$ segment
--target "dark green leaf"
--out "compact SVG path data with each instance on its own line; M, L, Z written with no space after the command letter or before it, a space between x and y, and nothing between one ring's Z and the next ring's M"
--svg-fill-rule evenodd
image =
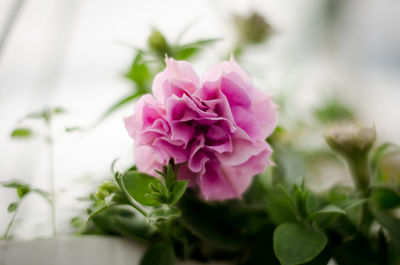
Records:
M371 195L372 200L373 200L378 208L378 209L383 210L387 210L392 209L398 207L400 207L400 194L396 191L393 189L386 187L376 187L378 188L373 188Z
M274 250L276 255L283 265L292 265L301 264L312 260L322 251L327 243L327 239L324 234L300 223L284 223L277 227L274 233L273 240Z
M33 134L31 130L32 129L26 128L15 128L11 134L11 137L14 138L28 138L32 136Z
M239 248L244 244L243 235L238 229L229 224L229 221L226 212L215 206L208 204L205 202L191 196L185 196L179 201L178 206L182 213L180 220L184 226L197 236L211 245L227 249L235 249Z
M6 188L16 188L14 189L21 188L26 186L28 185L21 181L17 181L17 180L15 181L11 181L2 183L2 186Z
M269 188L265 194L267 198L266 203L266 207L270 216L272 220L275 224L279 224L285 222L295 221L297 220L293 203L291 199L285 191L283 187L281 188Z
M374 215L379 223L385 228L387 229L392 242L399 255L400 255L400 219L396 217L390 211L374 210Z
M156 242L151 245L147 250L142 258L140 262L140 265L175 265L175 255L173 246L172 242L166 241L164 242Z
M154 233L154 229L147 223L145 219L140 216L135 214L131 209L119 207L116 207L110 207L96 215L92 219L94 224L100 228L104 233L109 234L114 234L121 235L125 237L137 239L148 240L152 237Z
M144 205L151 206L158 206L162 204L154 199L145 195L147 194L151 195L152 193L151 184L156 185L162 185L159 180L147 174L135 171L127 171L122 177L123 183L128 193L138 202Z
M8 212L15 212L17 209L19 205L19 204L18 202L14 202L14 203L9 204L8 209L7 207Z
M188 182L189 181L177 181L173 183L172 184L170 188L170 193L169 202L170 204L174 204L179 201L179 200L183 195L186 189Z

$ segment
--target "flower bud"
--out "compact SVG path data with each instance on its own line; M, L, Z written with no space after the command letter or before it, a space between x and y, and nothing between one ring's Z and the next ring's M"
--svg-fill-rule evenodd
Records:
M325 134L325 139L328 144L332 149L345 156L351 156L356 155L362 153L368 153L376 139L376 132L375 127L367 127L359 125L352 123L344 123L346 124L336 125L328 129Z
M148 39L148 43L151 49L158 53L161 57L164 57L166 53L167 55L169 52L169 47L167 42L165 38L160 31L154 29Z
M376 138L376 132L375 127L367 127L352 123L346 123L330 127L325 134L326 141L331 148L343 156L347 161L350 172L357 190L363 195L360 196L365 197L368 192L370 181L370 171L368 161L368 154Z
M265 21L264 17L257 13L253 13L248 16L237 16L239 15L234 16L234 22L236 26L236 29L238 33L239 42L246 44L255 44L263 42L267 38L271 32L271 28L269 24Z

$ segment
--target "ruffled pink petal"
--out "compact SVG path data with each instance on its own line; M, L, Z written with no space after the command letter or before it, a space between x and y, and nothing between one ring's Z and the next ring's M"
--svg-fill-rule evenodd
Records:
M190 63L183 61L176 61L173 59L168 57L165 59L166 65L166 69L155 76L153 83L152 90L158 101L162 103L172 94L170 88L170 84L171 82L176 84L181 82L182 87L179 88L184 90L190 94L194 93L198 89L199 83L199 78L193 69Z
M162 170L162 166L170 159L163 159L158 156L154 154L154 150L151 147L147 146L140 146L134 145L134 153L135 163L139 171L147 173L151 175L156 176L157 174L155 170Z

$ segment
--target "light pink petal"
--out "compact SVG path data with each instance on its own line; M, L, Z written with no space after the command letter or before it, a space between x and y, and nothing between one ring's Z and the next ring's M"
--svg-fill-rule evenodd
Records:
M230 73L236 73L242 78L245 83L251 84L251 80L249 76L247 74L236 62L232 56L229 61L225 61L214 65L207 69L204 75L203 76L202 80L207 81L215 81L219 79L224 75Z
M147 146L140 146L134 145L134 153L135 163L139 171L147 173L151 175L155 176L158 174L154 171L157 170L162 170L162 166L166 163L165 159L161 159L156 154L155 156L154 151L151 147Z
M165 62L166 60L166 66L165 70L156 75L154 79L152 89L154 94L159 102L163 103L171 94L170 88L170 84L171 80L176 80L172 83L178 83L181 79L181 84L185 83L184 87L180 87L187 91L187 93L192 94L197 90L199 83L199 78L193 69L190 63L183 61L175 61L174 59L166 57Z
M272 133L276 126L278 121L276 112L277 106L272 101L270 96L264 94L259 91L255 91L254 95L253 104L253 110L255 119L259 122L262 132L264 139Z

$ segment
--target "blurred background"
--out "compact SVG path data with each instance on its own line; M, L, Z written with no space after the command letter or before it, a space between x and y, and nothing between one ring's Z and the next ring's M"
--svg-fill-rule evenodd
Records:
M190 27L182 37L183 43L201 39L218 38L217 42L205 48L201 54L192 60L195 69L201 73L206 66L217 62L233 53L252 77L257 87L274 96L283 111L280 122L288 128L302 120L305 124L315 119L311 112L329 103L329 99L336 100L353 111L359 120L376 126L379 142L390 141L400 145L400 0L291 0L269 1L244 0L240 1L122 0L109 1L103 0L1 0L0 8L0 181L19 179L39 188L48 190L50 186L49 147L42 139L12 140L9 135L17 126L28 126L46 132L46 126L38 120L22 120L27 114L40 111L47 107L62 107L66 111L52 122L54 138L54 166L57 214L56 220L59 233L69 232L69 219L84 209L86 205L76 199L87 195L101 181L111 177L110 165L114 159L119 158L116 168L126 168L132 164L132 143L123 126L122 118L132 113L134 103L130 102L110 115L95 127L92 126L107 108L132 91L132 82L122 75L130 68L136 51L133 47L145 47L153 29L158 29L169 40L176 40L184 29ZM17 238L46 237L52 233L49 223L49 206L42 198L33 195L20 207L13 233ZM239 19L255 13L263 17L270 27L265 41L256 40L243 51L237 49L243 24ZM14 190L0 188L0 233L4 230L11 217L6 208L16 197ZM300 143L305 149L323 141L322 131L318 129L308 140ZM322 189L338 180L327 177L313 185ZM65 128L86 128L66 133Z

